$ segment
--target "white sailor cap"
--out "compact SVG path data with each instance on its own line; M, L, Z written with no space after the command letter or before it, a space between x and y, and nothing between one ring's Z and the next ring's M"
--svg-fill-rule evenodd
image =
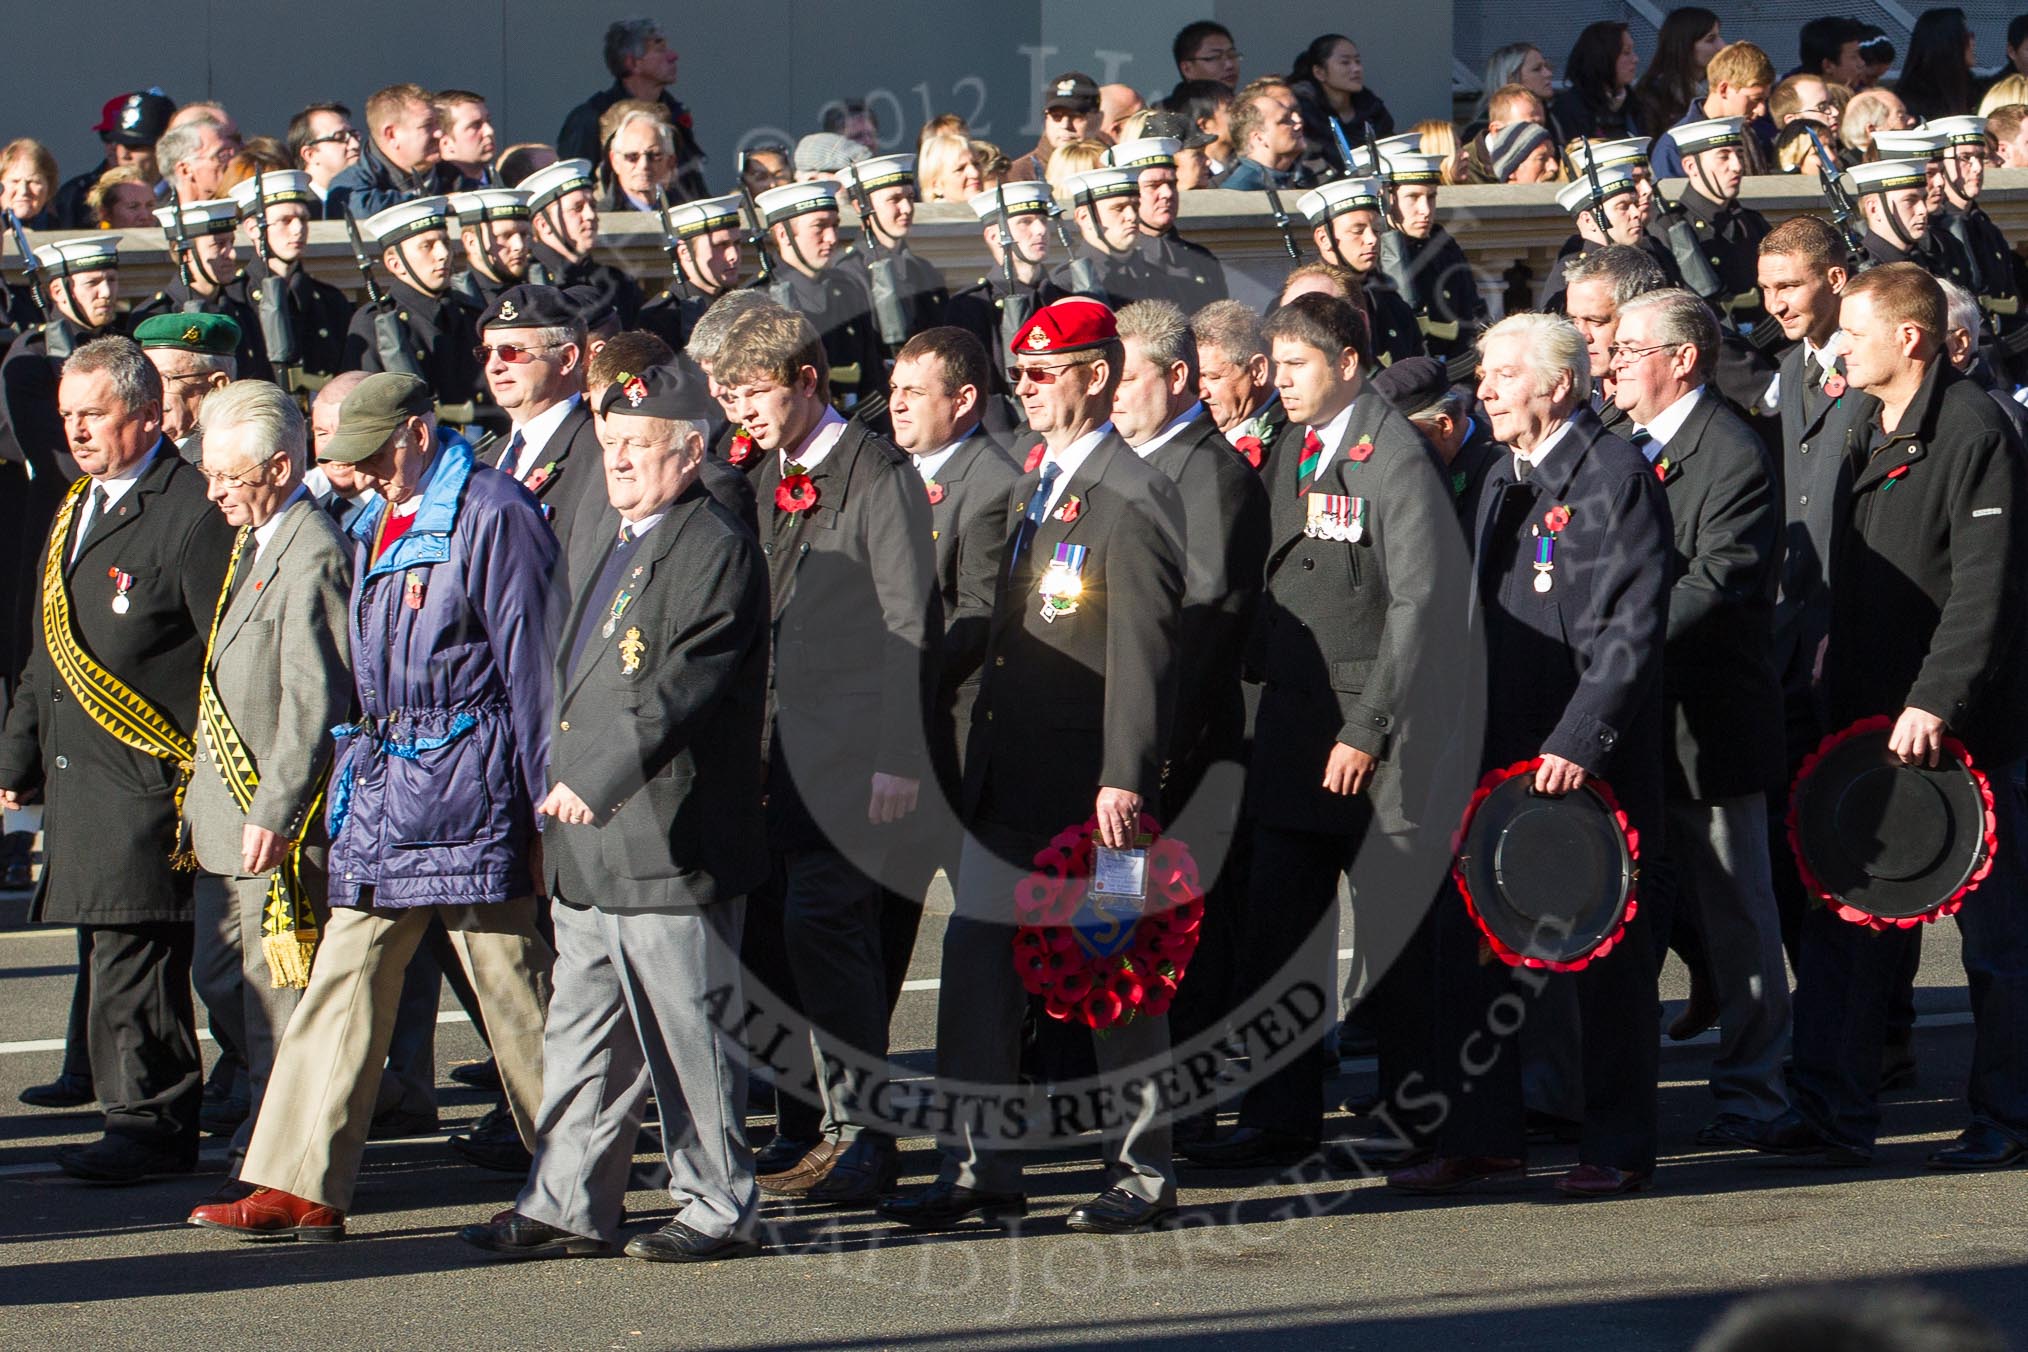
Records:
M1965 115L1933 119L1924 124L1929 132L1943 136L1945 144L1953 146L1966 145L1984 146L1986 142L1986 119L1975 115ZM1876 142L1880 133L1875 132Z
M737 228L740 224L741 197L738 193L687 202L670 208L666 215L668 225L679 238L687 239L728 228Z
M34 261L47 276L68 276L115 268L119 266L117 237L98 236L72 239L40 245L34 252Z
M844 167L840 172L862 190L869 193L879 189L900 185L912 188L916 185L916 156L912 154L894 154L863 159Z
M1422 140L1420 133L1409 132L1378 138L1373 144L1383 158L1388 156L1423 153Z
M580 189L592 191L595 187L591 162L581 157L557 161L525 177L516 187L529 194L530 212L537 212L570 192Z
M839 185L834 179L820 179L780 185L760 193L754 198L757 209L761 212L764 224L771 225L803 214L837 210Z
M229 189L228 193L242 217L250 216L263 208L287 203L316 204L318 200L307 172L292 170L275 170L246 179Z
M1140 170L1136 168L1123 168L1102 166L1068 176L1063 186L1073 201L1084 199L1094 202L1110 198L1137 195Z
M1105 163L1110 167L1142 169L1161 167L1174 167L1176 156L1182 148L1181 140L1168 137L1148 137L1120 142L1106 152Z
M1617 195L1636 192L1639 186L1629 166L1623 164L1611 167L1601 166L1596 170L1597 183L1596 200L1601 203ZM1575 181L1562 187L1556 194L1557 203L1566 212L1574 216L1581 216L1592 207L1594 196L1590 175L1581 174Z
M1744 144L1744 119L1737 117L1723 117L1681 124L1671 128L1669 133L1680 153L1685 156L1729 146L1738 147Z
M521 189L491 187L455 193L448 197L449 209L458 219L461 226L471 226L484 222L503 220L527 220L531 217L530 194Z
M1573 145L1570 151L1572 160L1580 171L1584 169L1587 158L1602 171L1610 166L1648 167L1650 140L1642 137L1614 140L1591 140Z
M1927 158L1940 153L1946 144L1945 135L1926 125L1907 130L1877 129L1872 136L1872 144L1877 154L1884 159Z
M448 229L449 201L445 196L433 196L400 202L373 215L363 222L363 229L383 249L390 248L422 234Z
M181 231L187 237L230 233L235 229L239 216L238 204L229 197L189 203L180 207ZM169 239L174 242L179 208L173 205L155 208L152 213Z
M1440 184L1446 156L1436 154L1410 153L1390 153L1383 151L1381 155L1383 174L1387 181L1395 185L1416 184Z
M968 199L968 206L982 222L990 223L999 216L1003 203L1008 216L1046 214L1052 209L1052 192L1046 181L1030 180L1006 183L999 188L978 193Z
M1378 212L1383 210L1383 187L1379 179L1368 177L1353 177L1333 180L1303 194L1298 200L1298 210L1313 225L1318 225L1338 216L1361 210Z
M1927 161L1923 159L1899 158L1857 164L1846 172L1854 195L1884 194L1905 188L1926 188L1928 176Z

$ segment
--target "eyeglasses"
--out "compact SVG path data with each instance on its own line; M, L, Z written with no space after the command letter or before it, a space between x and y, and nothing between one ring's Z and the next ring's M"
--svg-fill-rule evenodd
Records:
M536 353L555 350L560 344L523 345L511 344L479 345L473 348L474 357L483 365L489 364L492 357L497 354L501 361L510 364L521 364L533 360Z
M166 382L174 382L179 384L187 382L200 382L209 383L215 373L210 370L191 371L170 373L162 373L161 378Z
M660 163L674 158L672 154L658 150L635 152L614 152L614 158L624 163L632 165L645 161L649 163Z
M1639 348L1632 348L1622 344L1614 343L1607 348L1609 360L1614 365L1630 364L1634 361L1654 352L1671 349L1682 345L1665 343Z
M267 464L259 464L237 473L219 473L200 467L199 472L209 484L215 487L234 486L252 486L267 469Z
M1814 105L1805 105L1799 111L1806 113L1814 113L1826 115L1838 114L1841 110L1839 105L1828 100Z
M1046 385L1055 383L1065 371L1082 367L1089 364L1080 362L1070 362L1052 366L1038 365L1016 365L1014 372L1016 384L1025 379L1039 385Z
M346 127L324 136L312 138L304 143L306 147L330 143L358 143L362 138L355 128Z

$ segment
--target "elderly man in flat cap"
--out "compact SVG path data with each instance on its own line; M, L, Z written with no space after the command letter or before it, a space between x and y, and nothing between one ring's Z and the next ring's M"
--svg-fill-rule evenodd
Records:
M235 354L242 336L236 320L225 314L172 312L156 315L138 324L133 336L160 375L163 388L163 433L192 464L202 464L201 441L196 435L200 405L210 393L231 383L238 374Z

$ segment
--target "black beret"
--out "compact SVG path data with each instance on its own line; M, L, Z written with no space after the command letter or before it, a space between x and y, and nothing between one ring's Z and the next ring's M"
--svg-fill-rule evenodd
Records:
M568 327L578 321L578 312L561 290L550 285L522 284L503 291L485 311L480 322L480 329Z
M722 414L720 407L710 396L701 371L689 370L677 362L648 367L639 373L621 371L592 395L595 409L605 417L625 415L710 423Z
M574 285L564 289L563 296L581 322L590 330L596 330L607 324L617 322L617 312L611 298L602 289L587 285Z
M1371 375L1371 385L1404 415L1412 415L1438 402L1451 388L1445 363L1429 357L1411 357L1399 360Z

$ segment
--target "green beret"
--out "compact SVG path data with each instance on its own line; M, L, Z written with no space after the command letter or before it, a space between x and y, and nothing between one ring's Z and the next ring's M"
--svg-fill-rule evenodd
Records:
M242 335L238 324L227 315L204 312L188 313L177 312L157 315L141 322L134 331L133 338L144 348L169 348L216 356L233 355L237 350Z

